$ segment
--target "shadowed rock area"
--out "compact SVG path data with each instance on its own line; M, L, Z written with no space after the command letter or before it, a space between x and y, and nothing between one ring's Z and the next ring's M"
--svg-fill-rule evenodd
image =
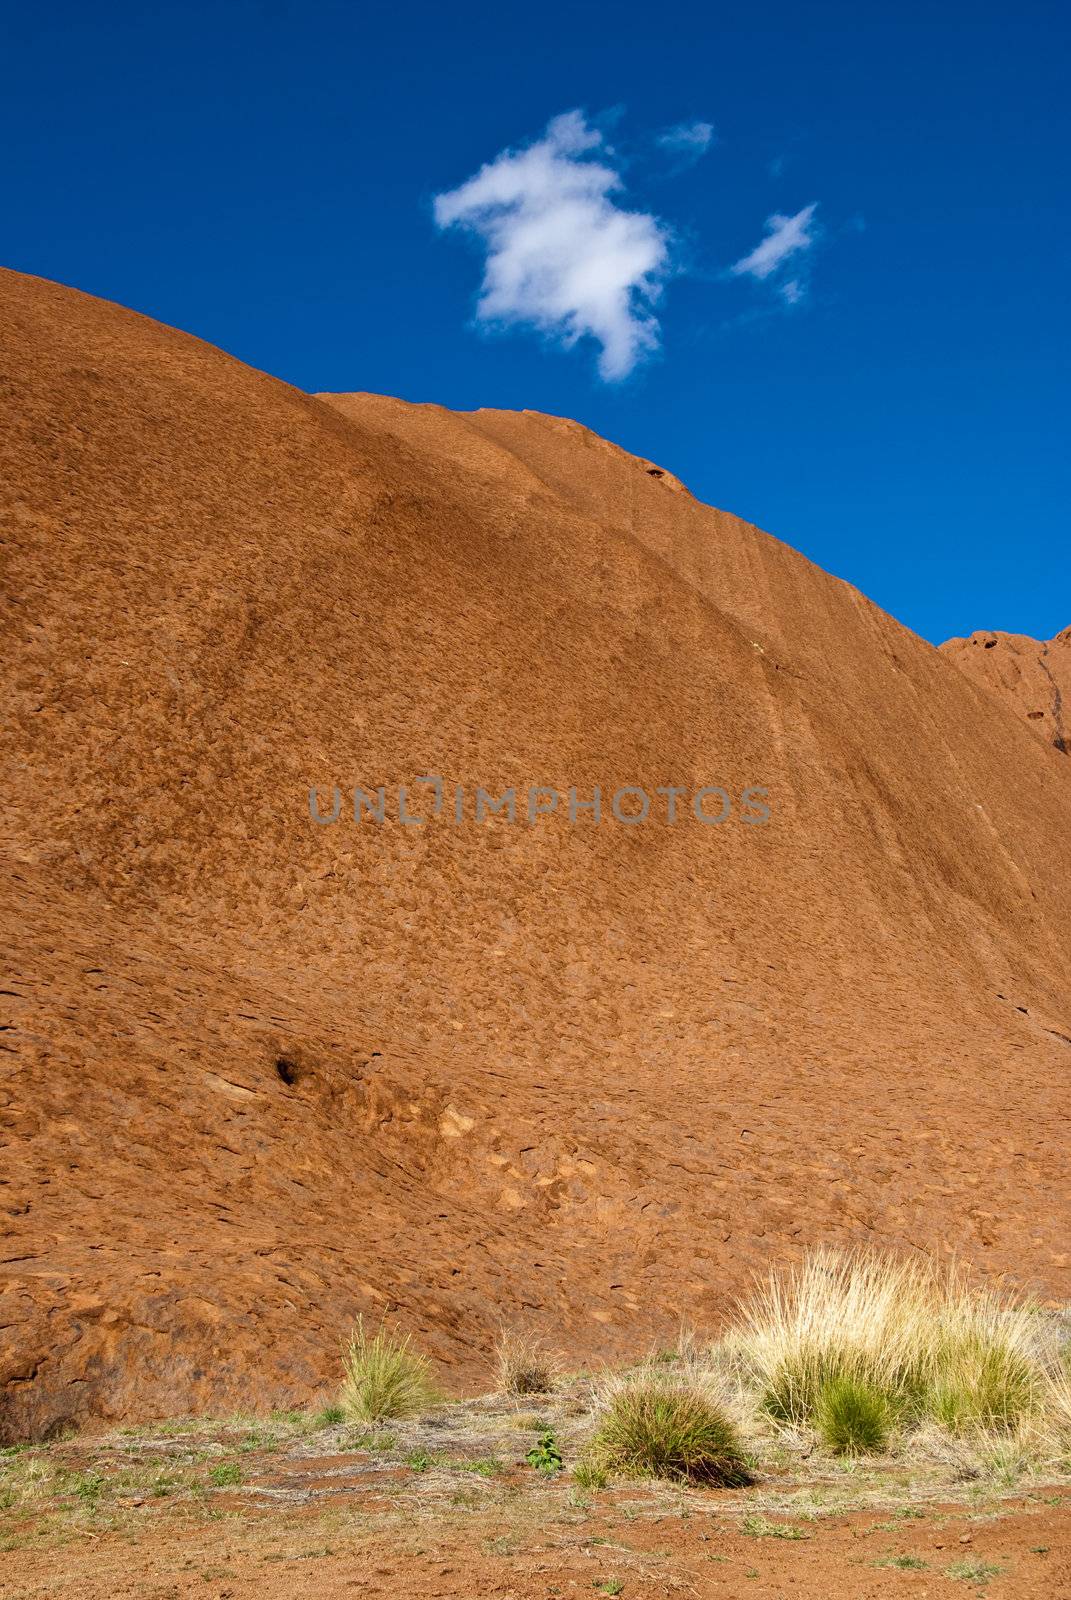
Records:
M464 1387L500 1313L528 1314L578 1359L635 1351L685 1318L704 1326L724 1312L751 1272L824 1240L951 1249L1057 1296L1071 1293L1065 1088L1071 1063L1071 796L1065 757L939 653L775 538L695 501L676 480L567 421L531 413L453 413L371 396L310 397L135 313L40 280L0 273L0 513L4 526L5 876L1 1067L0 1435L42 1436L71 1424L302 1402L336 1379L339 1340L354 1313L389 1307ZM726 788L735 812L723 825L698 821L690 797L706 785ZM653 797L646 822L617 822L608 797L627 784ZM518 816L472 814L478 787L518 790ZM352 787L385 788L386 819L353 821ZM745 824L735 801L749 785L768 790L769 823ZM553 786L564 798L556 813L525 820L528 786ZM328 804L334 784L344 799L337 824L311 820L309 786ZM586 800L599 784L605 813L567 816L567 790ZM416 777L444 778L442 812ZM657 788L684 790L675 824ZM399 785L423 824L398 821Z

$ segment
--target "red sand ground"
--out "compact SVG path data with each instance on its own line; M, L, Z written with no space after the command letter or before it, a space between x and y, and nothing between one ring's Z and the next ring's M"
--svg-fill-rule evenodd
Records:
M711 1324L752 1270L827 1240L948 1248L1065 1298L1071 1293L1066 1083L1071 1059L1071 795L1065 755L849 586L573 423L529 413L460 415L373 397L312 398L134 313L47 282L0 274L5 707L5 972L0 1064L2 1250L0 1436L21 1437L91 1420L302 1402L335 1380L339 1337L357 1310L390 1305L460 1384L473 1374L499 1311L526 1311L578 1357L634 1351L679 1320ZM427 772L474 787L667 785L769 788L770 825L542 820L401 826L392 813L397 786ZM319 826L308 818L308 785L389 785L392 820Z
M1039 735L1066 755L1071 755L1071 626L1046 643L1027 636L993 632L976 632L967 639L951 639L940 647L973 681L1009 704L1028 721Z
M888 1512L874 1511L807 1521L774 1519L801 1537L753 1536L743 1531L739 1515L696 1508L683 1520L677 1515L635 1517L608 1503L568 1527L520 1528L509 1514L488 1520L454 1511L452 1523L400 1541L397 1536L376 1543L367 1525L349 1535L335 1527L278 1525L269 1528L177 1518L157 1527L146 1510L146 1527L133 1534L101 1534L56 1550L0 1552L0 1579L10 1600L186 1600L335 1600L356 1595L462 1600L493 1596L525 1600L579 1600L619 1592L623 1600L675 1600L685 1595L734 1600L860 1600L902 1596L943 1600L1066 1600L1071 1591L1067 1494L1034 1498L979 1517L954 1507L898 1523ZM971 1580L969 1563L978 1563L981 1581Z

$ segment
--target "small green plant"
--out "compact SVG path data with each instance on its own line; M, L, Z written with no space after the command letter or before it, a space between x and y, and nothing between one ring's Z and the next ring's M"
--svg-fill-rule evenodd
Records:
M390 1418L412 1416L440 1398L429 1360L412 1347L410 1335L399 1335L382 1323L373 1334L366 1330L359 1316L343 1353L344 1379L338 1402L346 1420L372 1424Z
M235 1462L224 1462L216 1465L209 1470L209 1479L215 1487L225 1487L239 1485L242 1481L241 1467Z
M429 1453L425 1451L418 1451L410 1454L407 1458L407 1465L416 1472L424 1472L429 1469L432 1459Z
M552 1430L548 1429L540 1433L536 1444L527 1452L526 1459L529 1465L541 1472L550 1475L563 1470L563 1458Z
M393 1449L397 1441L394 1433L378 1430L368 1430L351 1436L346 1440L345 1448L354 1451L366 1450L372 1453L381 1453Z
M928 1563L924 1560L909 1554L902 1554L877 1560L872 1565L881 1568L891 1568L905 1570L928 1570Z
M598 1490L603 1489L607 1486L608 1478L605 1470L589 1460L583 1460L574 1466L572 1475L575 1484L581 1489Z
M849 1456L880 1453L887 1447L891 1420L891 1406L888 1396L873 1384L854 1376L843 1374L827 1381L818 1394L814 1420L821 1441L834 1454Z
M598 1580L593 1580L593 1587L602 1593L613 1596L619 1595L623 1592L624 1586L623 1582L616 1578L610 1578L600 1584Z
M742 1530L746 1535L754 1537L773 1537L793 1541L808 1540L810 1535L795 1525L770 1521L760 1514L752 1514L743 1517Z
M238 1450L242 1453L248 1454L257 1451L272 1453L278 1450L281 1442L278 1433L270 1427L254 1427L238 1444Z
M487 1478L493 1477L502 1471L502 1464L495 1456L468 1460L458 1460L452 1464L457 1468Z
M100 1471L93 1469L71 1473L65 1487L74 1493L85 1508L91 1511L96 1509L106 1486L106 1479Z
M323 1408L314 1415L313 1422L314 1427L321 1428L336 1425L344 1421L345 1415L343 1408L338 1405Z
M591 1443L589 1459L608 1474L663 1478L728 1485L750 1481L735 1428L712 1394L700 1381L663 1376L652 1368L651 1373L618 1382L610 1391L602 1407L601 1420Z

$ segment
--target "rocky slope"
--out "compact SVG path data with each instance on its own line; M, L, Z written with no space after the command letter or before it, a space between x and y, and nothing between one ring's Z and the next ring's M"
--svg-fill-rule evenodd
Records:
M334 1379L339 1338L355 1311L389 1307L464 1384L500 1315L529 1315L577 1356L633 1350L678 1322L715 1319L751 1271L820 1239L949 1247L1064 1296L1071 1292L1066 1084L1071 1057L1071 794L1064 757L942 656L781 542L695 501L677 481L568 422L532 414L459 414L372 397L312 398L134 313L37 279L0 274L0 513L4 530L5 876L0 1152L0 1431L13 1438L86 1421L303 1400ZM645 791L647 820L617 821L610 798L625 785ZM353 820L353 786L384 790L384 821ZM698 790L725 788L731 813L721 825L695 815ZM517 815L475 809L479 787L517 790ZM558 809L526 820L531 786L557 789ZM765 788L769 822L745 822L744 789ZM312 819L310 785L328 816L339 785L339 821ZM604 814L568 809L600 785Z
M940 647L970 679L1006 703L1043 738L1063 754L1071 754L1071 626L1046 643L1027 636L995 632L977 632L965 639L953 638Z

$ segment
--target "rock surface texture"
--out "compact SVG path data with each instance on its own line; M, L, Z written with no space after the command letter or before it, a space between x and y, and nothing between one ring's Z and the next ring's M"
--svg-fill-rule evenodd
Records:
M1071 1069L1071 794L1066 759L1024 719L853 590L757 528L697 502L675 478L567 421L532 413L458 413L371 396L311 397L140 315L41 280L0 273L0 499L4 568L4 964L0 1045L0 1434L17 1439L87 1422L304 1402L335 1383L339 1341L355 1312L389 1308L462 1386L477 1379L497 1317L529 1317L576 1359L638 1351L685 1319L709 1327L753 1273L821 1241L948 1249L1056 1295L1071 1296L1067 1083ZM728 790L734 811L724 825L698 821L691 796L706 785ZM618 822L609 797L628 784L652 797L645 822ZM518 790L518 813L473 813L476 787ZM353 786L385 790L385 821L353 820ZM768 790L769 823L745 824L735 802L748 785ZM309 786L344 800L337 824L311 820ZM526 820L529 786L559 790L558 811ZM398 821L398 786L425 822ZM604 811L567 813L601 786ZM669 824L664 787L684 791Z
M954 638L939 647L975 682L1010 705L1044 739L1062 753L1071 755L1071 626L1048 641L1039 641L1028 636L994 632L976 632L966 639Z

